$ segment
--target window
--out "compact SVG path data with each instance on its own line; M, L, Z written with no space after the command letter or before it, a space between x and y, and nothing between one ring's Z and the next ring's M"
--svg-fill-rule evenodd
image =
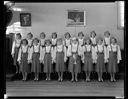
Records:
M124 27L124 1L117 1L117 6L118 4L117 8L118 6L118 29L123 29Z

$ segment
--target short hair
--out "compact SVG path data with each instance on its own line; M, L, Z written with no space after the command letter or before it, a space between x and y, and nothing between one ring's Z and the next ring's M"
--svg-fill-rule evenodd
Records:
M81 33L83 37L84 36L83 32L79 32L78 35L78 37Z
M99 37L97 40L97 44L100 39L103 43L103 38Z
M22 37L21 33L17 33L16 36L20 36L20 39Z
M52 33L52 39L54 34L55 36L56 34L56 39L57 37L57 33L55 32Z
M21 44L23 44L23 40L24 42L25 40L28 45L28 40L26 39L22 39L21 42Z
M92 38L92 33L94 33L96 37L96 32L94 30L89 33L91 33L90 35Z
M71 36L69 32L67 32L64 34L66 38L66 35L69 35L70 38Z
M30 31L27 35L31 35L32 38L33 36L33 35Z
M113 38L117 44L117 39L115 37L111 37L110 39L110 43Z
M41 32L40 35L43 34L44 36L45 38L46 36L47 35L43 32Z
M104 34L104 36L107 32L110 36L110 32L109 31L105 31Z

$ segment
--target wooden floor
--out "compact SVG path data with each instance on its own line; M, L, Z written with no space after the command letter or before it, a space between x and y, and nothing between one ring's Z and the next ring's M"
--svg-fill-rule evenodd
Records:
M110 81L100 82L96 81L88 82L81 81L77 82L73 82L73 83L69 81L57 82L59 81L37 81L28 81L24 82L20 80L18 81L7 81L6 84L6 92L8 96L118 96L116 97L124 96L124 82L123 80L119 80L116 82L108 82Z

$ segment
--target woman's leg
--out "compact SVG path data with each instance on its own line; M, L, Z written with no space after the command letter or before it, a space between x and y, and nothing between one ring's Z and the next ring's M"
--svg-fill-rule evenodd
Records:
M75 80L78 81L77 77L78 73L75 73Z
M36 80L37 79L36 75L36 71L34 74L35 78L33 79Z
M74 81L74 72L70 73L72 74L72 80L70 81Z
M52 73L48 73L48 80L52 80L50 78L50 74Z
M86 74L86 81L90 81L90 71L87 71Z
M110 73L111 79L110 81L113 81L113 73Z
M38 72L36 78L37 76L37 80L39 80L39 74Z
M46 80L48 80L48 73L46 73Z
M25 74L25 81L27 78L27 72L23 73Z
M22 80L24 80L24 72L22 72L22 76L23 76Z
M60 81L60 72L58 72L58 81Z
M61 82L63 79L63 72L61 72Z

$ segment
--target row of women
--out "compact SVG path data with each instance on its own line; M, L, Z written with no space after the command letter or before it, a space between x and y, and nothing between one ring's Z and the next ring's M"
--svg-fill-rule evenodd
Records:
M83 70L86 74L86 81L90 81L90 75L93 70L93 64L96 64L95 72L96 71L98 75L98 81L103 81L103 77L102 76L104 72L106 72L110 73L110 81L116 81L115 78L115 74L118 70L118 64L120 63L121 57L120 47L117 43L117 41L115 37L111 37L109 31L104 32L104 37L102 38L96 38L96 34L95 31L92 31L89 38L85 38L83 32L79 32L77 37L71 37L70 33L69 32L65 33L65 37L64 39L60 38L57 38L57 34L56 32L52 33L52 35L51 39L46 39L46 36L44 32L40 33L40 39L36 38L33 38L33 34L32 33L28 33L26 39L22 39L21 33L17 33L14 41L12 47L12 56L14 60L14 64L16 67L16 73L22 72L24 82L27 78L27 74L33 71L35 76L34 80L38 80L39 78L39 73L42 72L46 73L46 80L50 80L50 74L53 72L57 72L58 74L58 80L61 81L63 80L63 74L66 70L67 71L71 73L72 77L71 81L78 81L78 79L77 75ZM53 71L53 65L54 63L55 65L55 71ZM43 65L43 71L40 70ZM105 68L105 65L107 65L107 68ZM83 69L82 67L81 69L82 65L83 63ZM31 69L30 67L31 64Z

